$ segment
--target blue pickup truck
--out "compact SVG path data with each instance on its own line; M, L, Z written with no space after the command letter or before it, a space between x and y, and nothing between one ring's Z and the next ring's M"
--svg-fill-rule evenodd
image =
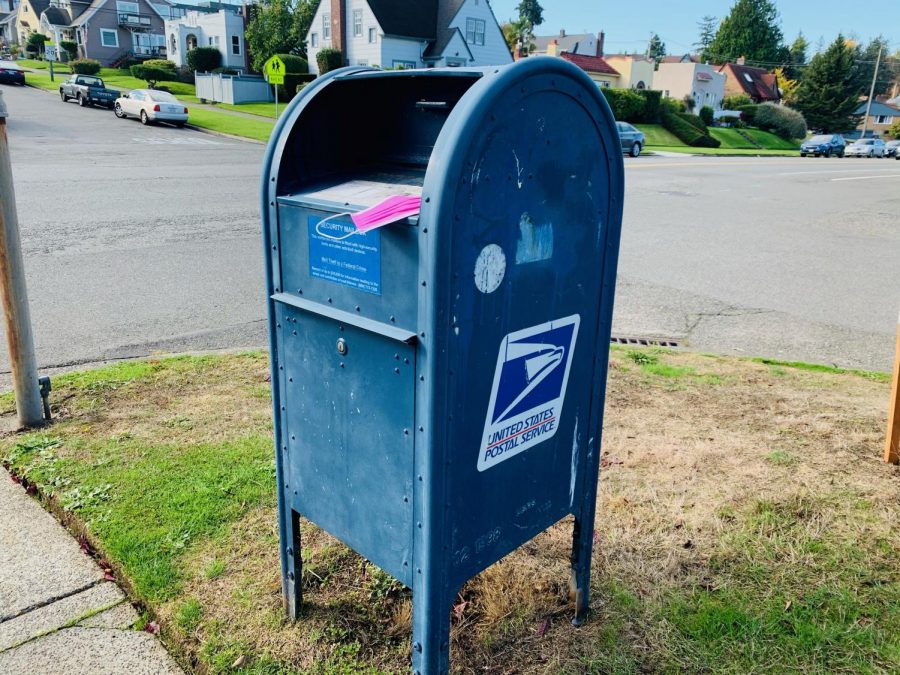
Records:
M74 75L61 84L59 90L60 98L64 103L73 98L83 107L98 105L113 109L116 99L120 96L120 92L105 87L103 80L99 77L87 75Z

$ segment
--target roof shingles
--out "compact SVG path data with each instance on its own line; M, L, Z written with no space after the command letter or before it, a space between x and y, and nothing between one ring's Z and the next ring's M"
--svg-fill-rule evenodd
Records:
M589 56L564 52L559 56L579 67L586 72L591 73L606 74L616 76L621 74L607 63L604 58L597 56Z

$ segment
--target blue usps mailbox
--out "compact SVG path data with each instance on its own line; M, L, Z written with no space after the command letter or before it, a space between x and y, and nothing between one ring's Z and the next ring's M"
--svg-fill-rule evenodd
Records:
M572 571L576 624L586 615L607 359L623 201L623 159L613 117L597 86L580 70L557 58L530 58L509 67L388 72L349 67L316 79L290 106L271 137L263 171L262 208L266 254L284 599L288 613L296 618L301 602L300 516L315 522L413 590L412 666L418 674L446 673L449 668L449 612L457 591L467 580L569 514L575 514ZM421 213L377 229L359 232L350 216L394 195L421 196Z

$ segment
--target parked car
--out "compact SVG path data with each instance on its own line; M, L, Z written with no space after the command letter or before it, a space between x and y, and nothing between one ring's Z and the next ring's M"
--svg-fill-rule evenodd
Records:
M844 157L846 143L843 137L839 134L821 134L813 137L803 142L800 147L800 156L804 157L808 154L817 157L821 156L826 157L835 156L840 157Z
M641 151L645 141L645 134L630 124L623 122L616 122L620 138L621 146L623 151L633 157L638 157Z
M900 152L900 140L894 140L888 141L885 145L885 157L893 157L896 159L900 159L898 155Z
M130 116L139 118L144 125L162 121L170 123L182 128L188 119L188 108L174 96L170 93L153 89L136 89L122 96L116 100L114 109L116 116L123 119Z
M866 138L857 140L847 147L845 153L847 157L877 157L881 158L885 156L885 144L883 140L877 139Z
M59 92L61 100L65 103L70 99L74 99L83 107L99 105L112 109L115 101L121 92L106 88L102 78L89 75L74 75L60 85Z
M25 79L24 70L13 62L4 60L0 62L0 83L25 85Z

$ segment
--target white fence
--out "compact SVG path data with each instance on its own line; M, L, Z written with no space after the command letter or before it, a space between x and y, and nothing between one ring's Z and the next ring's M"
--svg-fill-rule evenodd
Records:
M234 104L253 102L266 102L275 100L272 89L264 79L258 76L246 75L230 75L214 73L195 73L196 96L202 100Z

